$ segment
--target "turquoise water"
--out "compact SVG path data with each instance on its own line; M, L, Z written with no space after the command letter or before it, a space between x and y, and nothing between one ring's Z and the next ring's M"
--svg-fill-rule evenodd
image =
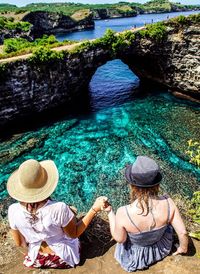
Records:
M8 196L5 188L7 179L10 173L17 168L20 163L29 158L34 158L38 160L51 159L55 161L60 173L60 178L58 186L54 194L55 198L76 206L81 210L86 210L97 195L107 195L115 207L126 203L128 199L128 188L124 178L124 167L135 160L136 155L147 155L154 158L160 165L163 173L162 189L168 192L189 195L199 187L200 170L190 163L185 153L188 139L200 140L200 122L199 107L192 103L188 103L174 98L167 93L158 93L144 97L135 96L140 80L119 60L115 60L98 69L90 84L90 107L88 107L87 114L80 113L73 116L66 116L62 121L50 122L46 125L37 129L14 135L8 140L2 141L0 145L0 155L7 153L5 157L0 158L1 162L0 171L0 199L5 202Z

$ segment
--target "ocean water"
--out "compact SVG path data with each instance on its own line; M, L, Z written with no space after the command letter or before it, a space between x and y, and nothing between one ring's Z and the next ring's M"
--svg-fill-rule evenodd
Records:
M188 15L196 13L199 13L199 11L188 11L184 12L175 12L171 13L155 14L147 14L139 15L135 17L123 18L118 18L106 20L95 20L95 28L91 30L87 30L76 32L64 33L60 33L55 37L60 41L62 41L66 39L71 40L75 40L94 39L103 36L106 30L107 29L111 29L117 32L119 32L136 27L141 27L147 24L153 23L165 20L181 15Z
M186 196L191 196L193 191L199 188L200 170L190 162L185 152L187 148L188 139L200 140L200 123L199 106L173 97L162 90L158 92L144 96L138 96L139 79L119 60L114 60L99 68L96 72L91 81L88 91L90 95L87 112L81 112L82 106L77 105L77 115L65 115L62 120L50 121L46 125L20 133L14 134L12 138L0 142L0 201L10 203L6 189L6 182L10 174L24 161L31 158L39 160L51 159L55 161L60 175L59 183L53 197L74 205L81 211L87 210L98 195L107 195L115 208L126 203L129 198L129 189L124 177L124 170L126 166L134 161L137 155L147 155L154 158L160 166L163 174L163 178L161 186L164 191L171 193L179 193Z

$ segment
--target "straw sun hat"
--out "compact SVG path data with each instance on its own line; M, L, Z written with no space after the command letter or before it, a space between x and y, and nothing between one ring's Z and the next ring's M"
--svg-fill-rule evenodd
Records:
M56 187L58 182L59 176L57 168L55 164L52 160L47 160L39 162L33 159L31 159L22 163L17 170L12 173L8 180L7 185L7 189L10 196L19 201L23 202L32 203L41 201L46 199L52 194Z

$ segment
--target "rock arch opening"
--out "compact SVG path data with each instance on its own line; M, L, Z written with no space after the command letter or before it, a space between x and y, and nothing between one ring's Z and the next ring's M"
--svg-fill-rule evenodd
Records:
M94 74L89 84L89 88L90 96L91 106L94 111L102 108L116 106L121 104L127 101L132 99L137 92L140 83L140 79L132 72L126 64L119 59L114 59L116 60L109 61L105 64L99 67Z

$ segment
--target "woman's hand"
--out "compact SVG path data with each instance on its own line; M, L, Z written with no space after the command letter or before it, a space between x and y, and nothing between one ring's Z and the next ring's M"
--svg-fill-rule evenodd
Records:
M179 246L177 249L177 251L172 254L173 256L185 253L187 253L187 250Z
M104 211L108 213L110 213L112 211L112 207L110 203L107 201L106 201L104 205Z
M92 207L92 209L96 211L97 212L98 212L104 209L105 207L105 205L108 199L106 196L101 196L97 198L94 203Z

